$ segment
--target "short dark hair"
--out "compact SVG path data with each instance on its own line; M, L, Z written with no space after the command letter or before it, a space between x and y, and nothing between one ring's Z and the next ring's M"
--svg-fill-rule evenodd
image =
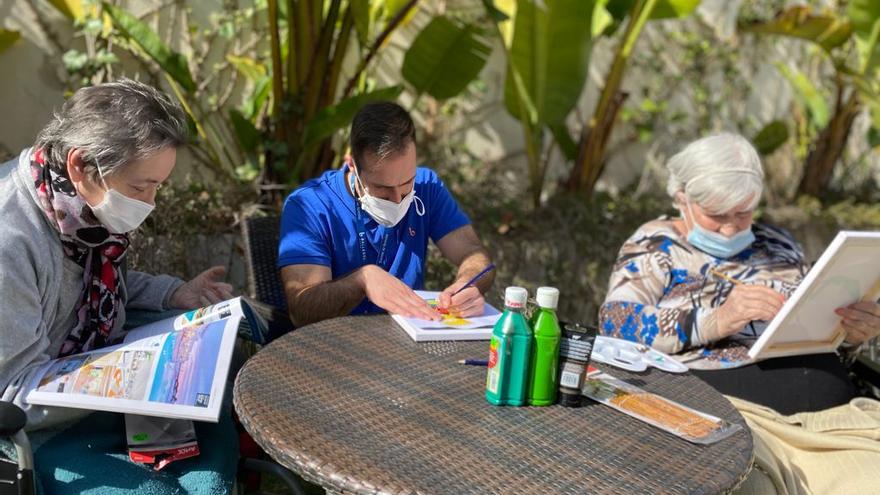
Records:
M353 120L350 135L350 145L355 164L360 168L364 163L364 155L369 152L375 155L381 160L404 151L410 143L415 143L415 127L412 119L407 111L398 104L391 102L373 102L365 105L358 111Z
M123 78L118 80L80 89L73 94L54 115L53 119L45 126L36 139L36 147L42 149L48 164L53 170L67 177L66 164L68 152L74 148L81 150L89 173L96 174L95 163L99 163L104 174L112 174L132 161L148 157L166 148L183 146L188 141L188 124L183 110L164 93L146 84Z

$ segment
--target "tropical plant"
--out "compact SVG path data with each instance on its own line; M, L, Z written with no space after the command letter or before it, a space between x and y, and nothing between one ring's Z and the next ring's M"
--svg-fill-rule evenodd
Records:
M379 88L368 75L371 63L395 31L408 22L418 11L418 0L225 0L223 10L212 15L212 26L204 29L194 25L186 2L171 2L137 18L114 2L104 2L91 9L92 0L49 0L85 32L87 53L71 52L64 57L69 72L82 75L82 82L98 82L119 59L100 58L103 52L93 47L101 40L134 56L151 79L170 88L190 117L197 138L192 148L197 159L225 177L246 181L258 178L262 190L277 200L272 191L288 189L332 166L339 150L333 149L333 136L348 124L356 111L368 101L395 99L406 87L401 84ZM456 95L480 72L490 52L477 27L446 16L433 15L405 54L402 74L416 98L426 95L442 100ZM162 16L174 20L168 31L182 33L183 41L174 48L151 25L162 9L177 9Z
M20 33L16 31L0 28L0 54L6 50L14 44L20 37Z
M868 132L868 142L875 147L880 146L880 3L875 0L851 0L845 9L837 12L824 8L797 6L787 8L770 21L740 20L741 31L792 37L809 41L819 47L818 53L831 69L833 85L832 95L827 95L804 73L786 64L777 64L780 71L796 91L800 106L805 109L805 125L799 126L806 154L803 172L797 192L819 197L828 190L836 165L841 159L856 117L867 108L871 117L871 125Z
M627 22L625 30L620 41L592 117L588 122L582 124L574 167L568 181L569 188L586 194L591 194L605 166L605 155L608 142L619 111L628 95L620 89L625 71L636 43L647 21L653 19L683 18L691 14L699 5L701 0L599 0L596 7L603 7L593 23L594 31L600 26L605 33L613 32L614 26Z
M505 89L505 106L510 113L521 122L526 146L531 192L534 205L539 205L551 152L556 146L573 165L567 183L569 189L591 194L604 167L607 143L621 107L627 96L620 88L622 80L636 41L648 20L688 16L698 6L699 0L500 0L484 0L487 10L495 21L507 56L508 68ZM577 138L573 138L566 124L584 89L593 39L599 36L613 36L625 21L626 25L591 119L578 123Z

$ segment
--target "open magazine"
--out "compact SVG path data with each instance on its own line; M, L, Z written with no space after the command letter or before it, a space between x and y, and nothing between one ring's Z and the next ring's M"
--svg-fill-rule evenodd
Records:
M120 344L50 361L41 368L32 382L26 400L33 404L109 411L143 415L217 422L236 337L240 332L257 343L264 342L266 322L246 301L239 297L130 330Z

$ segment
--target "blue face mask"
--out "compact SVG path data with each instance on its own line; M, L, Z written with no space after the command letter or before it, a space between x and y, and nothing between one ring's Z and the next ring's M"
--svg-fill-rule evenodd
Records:
M751 245L755 240L755 236L750 228L737 233L730 237L727 237L719 233L709 231L694 221L687 236L687 240L691 245L704 252L718 258L729 258L738 254ZM691 211L691 218L694 218L692 208ZM688 206L690 210L690 204Z

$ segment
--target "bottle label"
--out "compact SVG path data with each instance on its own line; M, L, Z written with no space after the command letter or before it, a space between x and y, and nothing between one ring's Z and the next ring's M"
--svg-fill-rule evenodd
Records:
M576 389L580 389L580 374L571 371L565 370L561 372L560 381L560 385L570 388Z
M489 392L493 394L497 394L498 390L500 374L500 368L498 365L498 354L499 342L497 338L493 336L490 341L490 348L488 364L487 378L486 387Z
M490 340L490 347L488 364L488 368L491 369L495 367L498 363L498 352L499 342L497 338L493 336Z

